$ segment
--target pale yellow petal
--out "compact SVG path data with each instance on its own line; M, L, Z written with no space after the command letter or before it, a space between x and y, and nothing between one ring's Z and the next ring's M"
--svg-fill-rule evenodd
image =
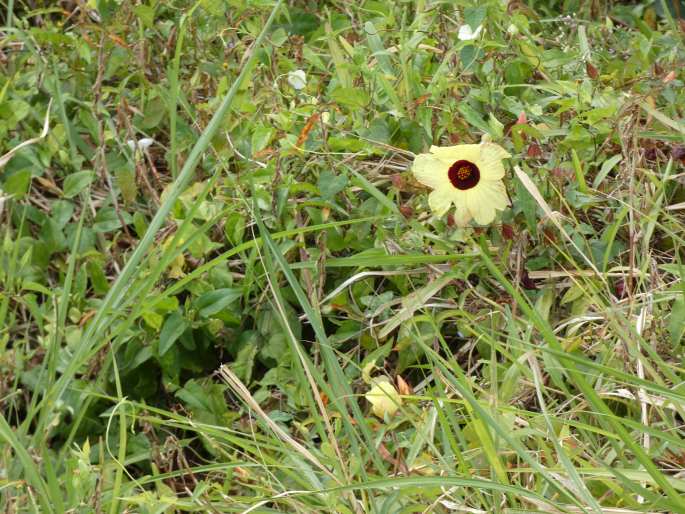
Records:
M488 202L488 195L482 187L476 187L470 190L469 190L466 196L466 204L468 209L476 222L482 225L490 224L495 219L495 207Z
M478 186L481 192L481 196L484 202L489 204L499 211L506 209L509 204L509 199L506 188L504 187L504 183L500 180L491 180L486 182L481 182Z
M481 153L480 149L481 145L477 144L465 144L446 147L441 147L431 146L430 151L432 155L433 155L449 166L460 160L466 160L475 164Z
M418 181L423 184L434 189L451 187L448 175L449 166L439 159L430 154L420 154L415 157L412 168L412 172Z
M502 147L494 143L482 143L479 145L480 149L479 156L476 164L479 168L481 180L501 180L504 176L505 170L501 159L509 158L510 154Z
M459 227L465 227L471 221L472 217L467 207L465 195L462 195L462 200L458 203L456 203L456 209L454 213L454 218L455 224Z
M432 211L438 216L443 216L449 209L451 205L452 201L452 196L449 191L441 188L430 193L428 199L429 205Z
M481 181L501 181L504 177L505 173L505 169L502 161L480 161L477 163L480 173L480 177Z
M495 143L489 142L485 142L480 145L480 150L481 156L489 156L493 158L501 160L501 159L510 158L511 156L504 148L499 145Z

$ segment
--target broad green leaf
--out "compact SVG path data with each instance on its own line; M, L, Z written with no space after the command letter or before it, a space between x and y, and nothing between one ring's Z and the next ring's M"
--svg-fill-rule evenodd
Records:
M257 126L252 134L251 142L252 150L253 155L267 147L272 138L274 133L274 129L266 126L261 125Z
M31 173L29 169L25 169L11 175L7 178L2 186L4 192L17 198L23 198L28 191L31 183Z
M126 166L117 170L116 175L116 182L122 196L125 205L133 203L136 198L138 190L136 180L136 172L132 166Z
M72 198L76 196L93 182L94 178L94 172L90 170L85 170L69 174L64 181L63 188L63 193L65 198Z
M490 126L484 121L479 113L472 107L466 103L459 103L458 110L466 121L473 126L481 130L486 133L490 133Z
M187 329L189 325L187 321L179 311L175 311L166 319L160 333L159 351L159 355L163 356L183 333Z
M351 87L340 87L331 92L331 99L335 102L341 105L354 109L360 109L364 108L369 104L370 100L369 96L363 89Z
M96 215L94 224L92 228L97 232L110 232L116 230L122 226L121 220L123 219L124 223L129 224L131 223L131 215L124 211L120 211L118 214L114 207L106 207L99 210Z
M330 170L324 170L319 177L317 185L324 199L331 200L346 187L348 180L345 175L339 175Z
M466 8L464 11L464 19L467 24L475 31L479 25L481 25L485 19L487 11L487 7L483 5L478 5L480 6Z
M155 8L148 5L141 4L134 7L134 11L137 17L142 21L145 26L149 28L153 28L154 26Z
M214 315L227 307L239 299L243 293L242 289L236 288L221 288L204 294L197 299L194 306L198 309L200 315L205 318Z

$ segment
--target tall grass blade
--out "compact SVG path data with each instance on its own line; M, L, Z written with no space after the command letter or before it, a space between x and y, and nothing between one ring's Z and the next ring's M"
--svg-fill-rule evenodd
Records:
M278 0L259 35L247 52L251 53L244 63L240 73L223 99L219 107L191 151L178 176L168 190L167 196L160 206L158 211L150 223L146 232L104 299L101 306L84 335L66 369L56 383L46 394L46 405L51 406L53 402L63 394L75 373L84 362L84 358L94 347L103 345L102 338L112 313L123 301L131 279L139 270L138 266L153 243L157 233L164 223L175 202L193 177L195 169L203 153L209 146L213 137L219 130L239 88L252 68L257 56L256 50L260 47L280 7L282 0ZM43 424L51 409L49 408L42 411Z

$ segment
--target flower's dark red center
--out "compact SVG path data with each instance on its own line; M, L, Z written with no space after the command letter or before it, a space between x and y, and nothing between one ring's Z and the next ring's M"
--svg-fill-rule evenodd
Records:
M460 160L452 164L448 172L448 176L450 181L454 187L460 190L467 190L476 186L480 180L480 173L478 167L472 162L465 160Z

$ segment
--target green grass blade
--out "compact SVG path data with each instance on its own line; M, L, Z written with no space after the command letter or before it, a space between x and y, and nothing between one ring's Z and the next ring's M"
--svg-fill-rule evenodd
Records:
M567 371L570 377L598 414L598 420L605 428L614 430L626 446L654 480L657 485L667 494L674 507L685 510L685 498L677 492L640 445L635 442L633 437L622 425L620 419L615 416L600 397L595 390L587 381L571 359L566 358L564 350L554 334L550 326L511 283L497 267L490 256L485 241L481 240L482 257L484 262L492 274L514 299L533 325L539 330L546 343L559 353L557 357ZM614 444L619 455L623 452L615 441L609 441Z
M192 178L196 167L203 153L209 146L213 137L221 127L235 96L256 60L257 50L261 45L280 7L282 0L278 0L259 35L251 46L250 53L240 73L223 99L219 107L191 151L178 176L169 189L167 196L149 225L148 229L109 291L95 317L91 323L63 374L46 395L48 405L63 394L73 377L93 346L98 343L113 311L123 300L130 281L139 270L138 266L153 243L157 233L164 223L175 202ZM44 419L50 414L46 408L42 413Z
M29 484L34 488L38 495L38 499L44 511L49 513L54 512L53 507L57 501L58 506L62 500L57 498L52 499L47 485L44 481L39 470L28 451L21 443L13 431L12 427L8 424L4 416L0 412L0 437L11 447L24 471L24 475Z
M342 416L351 442L355 441L359 436L351 421L353 417L357 427L374 463L378 470L385 470L385 467L373 444L373 439L347 380L330 345L318 311L313 308L288 264L275 244L262 220L257 206L254 205L254 215L263 241L286 278L315 333L324 362L328 378L331 382L331 400ZM351 418L348 410L352 411Z

